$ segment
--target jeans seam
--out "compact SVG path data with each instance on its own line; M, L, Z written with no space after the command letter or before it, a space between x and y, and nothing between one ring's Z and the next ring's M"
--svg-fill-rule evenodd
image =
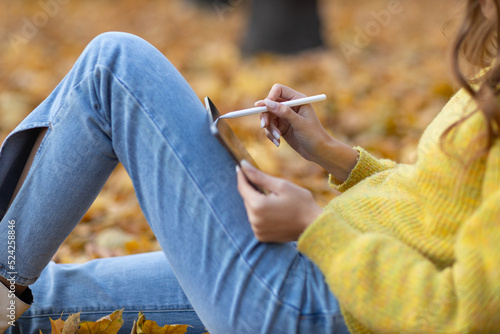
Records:
M122 86L125 91L135 100L146 116L147 116L157 129L174 154L174 155L183 167L185 171L202 195L202 197L207 204L214 217L218 220L219 224L223 229L225 233L231 240L233 245L237 250L239 255L250 269L252 273L274 298L278 302L283 305L285 305L296 311L300 312L300 309L280 299L277 295L248 262L240 248L219 217L216 213L211 203L208 199L206 195L202 190L195 178L179 156L177 152L163 133L153 117L148 110L134 94L124 82L107 67L103 65L96 65L96 67L100 67L108 71L112 77L116 79Z
M165 309L143 308L138 309L127 309L123 310L124 314L143 312L160 312L164 313L177 312L190 312L195 313L195 310L187 308L185 309ZM118 308L108 308L110 309L87 310L82 310L78 309L75 313L79 313L83 315L86 314L107 313L108 314L115 312ZM23 314L21 318L35 318L51 316L61 316L61 312L55 313L57 312L47 312L45 313ZM63 311L62 314L74 314L70 311Z

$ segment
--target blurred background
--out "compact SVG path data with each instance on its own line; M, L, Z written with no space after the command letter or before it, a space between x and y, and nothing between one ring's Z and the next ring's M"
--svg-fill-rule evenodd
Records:
M378 156L410 164L415 158L415 148L422 131L440 110L456 89L449 70L448 53L453 36L461 1L455 0L370 0L331 1L285 0L142 0L0 0L0 136L2 141L16 125L47 96L70 69L87 44L98 34L108 31L123 31L133 33L147 40L164 53L186 78L201 99L209 95L222 113L253 106L254 102L265 97L276 81L309 95L324 93L328 95L327 102L316 104L315 109L324 125L332 135L349 144L362 146ZM160 249L141 212L131 182L123 168L119 165L94 204L54 258L58 262L83 262L94 258L146 252ZM293 181L311 190L322 205L334 197L327 184L327 175L321 168L305 161L285 144L278 149L266 139L259 126L259 117L255 115L231 121L231 125L264 171Z

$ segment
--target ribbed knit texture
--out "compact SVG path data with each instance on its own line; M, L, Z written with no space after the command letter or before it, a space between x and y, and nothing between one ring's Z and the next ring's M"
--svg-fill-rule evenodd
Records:
M361 148L355 148L361 153L358 162L347 181L340 185L330 176L330 181L342 194L331 201L322 214L302 235L297 247L320 267L330 288L338 299L349 328L354 333L459 333L472 332L489 333L500 332L500 143L496 141L488 155L476 160L470 165L465 164L485 142L477 137L487 129L481 113L476 113L452 132L445 146L447 154L440 148L439 139L444 130L455 121L475 110L475 106L465 91L460 91L450 101L423 134L418 147L418 157L415 164L405 165L375 158Z

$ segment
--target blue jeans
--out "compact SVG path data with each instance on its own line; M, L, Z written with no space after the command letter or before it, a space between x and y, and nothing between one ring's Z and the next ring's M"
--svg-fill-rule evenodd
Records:
M127 319L123 332L127 333L138 310L146 310L147 317L162 323L190 323L200 332L205 327L212 333L348 333L337 300L330 291L319 269L308 259L299 253L294 244L264 244L257 241L250 228L243 203L236 186L235 166L229 155L210 134L207 112L185 80L160 52L139 37L121 33L105 33L91 42L70 72L47 99L28 116L5 141L0 156L0 245L7 245L8 222L14 222L16 234L15 269L9 269L7 247L0 249L0 275L7 277L9 272L15 271L18 284L32 284L35 303L18 324L27 328L22 332L34 332L37 328L49 333L49 316L57 318L60 313L82 311L82 318L92 320L124 306ZM122 163L132 179L138 199L145 216L161 245L163 252L119 258L96 260L83 265L57 265L49 262L59 246L83 216L118 162ZM6 205L39 128L48 128L24 184L7 212Z

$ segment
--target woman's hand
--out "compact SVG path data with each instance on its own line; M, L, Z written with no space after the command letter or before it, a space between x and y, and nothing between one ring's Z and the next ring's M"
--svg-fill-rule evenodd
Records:
M254 233L257 239L262 242L283 242L296 241L306 228L322 213L322 209L315 201L310 191L300 187L288 181L270 176L255 168L247 162L243 160L242 165L244 173L238 169L238 189L244 201L250 223ZM253 188L246 179L245 175L255 184L269 191L270 194L264 195Z
M282 136L291 147L307 160L315 162L321 166L338 180L342 182L346 180L357 162L358 152L330 136L322 126L314 110L310 104L296 107L289 107L276 102L281 102L305 97L306 96L290 88L279 84L275 84L265 100L256 103L257 106L266 106L270 112L261 113L261 127L265 128L267 137L278 147L280 142Z
M257 102L257 106L266 106L270 112L261 114L261 127L265 128L266 134L269 139L278 147L282 136L286 140L289 145L307 160L317 162L319 156L321 156L321 148L322 144L333 139L328 134L321 124L311 104L294 107L289 107L275 102L280 102L307 97L305 95L285 86L276 83L272 88L265 100Z

